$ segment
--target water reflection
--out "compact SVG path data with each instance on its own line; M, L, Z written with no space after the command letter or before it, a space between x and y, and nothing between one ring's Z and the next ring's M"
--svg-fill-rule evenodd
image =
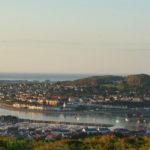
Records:
M125 118L125 122L129 122L129 119L127 118Z

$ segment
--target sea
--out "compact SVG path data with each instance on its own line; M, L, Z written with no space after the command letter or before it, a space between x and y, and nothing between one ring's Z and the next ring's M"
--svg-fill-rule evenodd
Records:
M52 73L50 74L46 73L48 74L36 73L0 73L0 80L15 80L13 81L21 80L36 81L42 81L40 82L48 80L53 82L62 81L71 81L87 77L94 76L91 74L56 74Z

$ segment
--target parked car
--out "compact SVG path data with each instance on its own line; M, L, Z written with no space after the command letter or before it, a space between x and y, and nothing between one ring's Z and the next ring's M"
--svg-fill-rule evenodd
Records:
M99 128L99 132L102 134L109 133L110 131L110 129L108 128Z
M115 130L114 128L114 133L116 133L116 134L125 136L130 135L130 130L123 128L116 128Z

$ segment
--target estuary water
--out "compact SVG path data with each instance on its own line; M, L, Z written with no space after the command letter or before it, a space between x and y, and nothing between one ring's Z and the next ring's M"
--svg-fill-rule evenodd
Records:
M82 113L78 113L78 121L75 115L71 113L61 113L63 112L57 113L53 112L49 113L40 112L34 112L15 110L8 110L1 108L0 109L0 115L10 115L18 117L24 119L38 120L47 121L54 121L71 122L75 122L88 123L111 124L118 127L124 127L130 129L135 129L139 125L138 118L139 117L133 116L130 118L128 118L124 115L126 114L116 113L97 113L92 112ZM150 125L150 120L149 116L145 117L143 115L144 119L144 122L145 126L149 127Z

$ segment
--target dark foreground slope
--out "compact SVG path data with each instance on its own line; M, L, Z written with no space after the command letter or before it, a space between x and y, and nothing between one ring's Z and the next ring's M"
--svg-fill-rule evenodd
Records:
M105 135L96 137L91 137L83 139L65 139L61 140L53 141L46 142L41 140L18 140L10 138L4 137L0 137L0 150L126 150L124 149L133 150L150 150L150 137L142 137L144 138L138 137L118 137L113 134L107 134L109 135Z

